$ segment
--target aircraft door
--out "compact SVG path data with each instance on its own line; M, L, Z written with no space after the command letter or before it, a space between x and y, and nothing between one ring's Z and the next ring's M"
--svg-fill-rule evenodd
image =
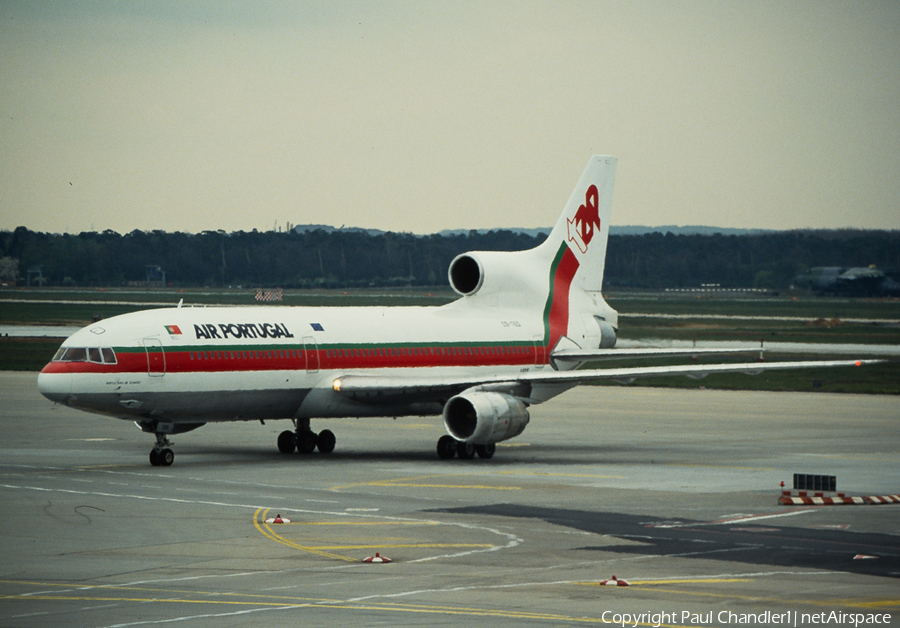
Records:
M319 370L319 360L317 344L315 338L311 336L304 336L302 339L304 348L304 352L306 363L306 369L308 373L317 373Z
M148 375L152 377L161 377L165 375L166 371L166 362L165 353L161 341L157 338L144 338L141 343L145 349L147 360Z
M535 355L535 367L539 369L545 365L545 356L546 350L543 341L543 337L539 336L535 336L533 339L533 347Z

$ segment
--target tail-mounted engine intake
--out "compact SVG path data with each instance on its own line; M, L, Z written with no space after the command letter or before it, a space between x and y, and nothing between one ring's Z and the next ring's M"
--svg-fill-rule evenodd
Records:
M476 293L480 288L484 279L484 271L482 266L478 259L470 254L466 253L457 256L451 263L449 269L449 280L452 288L458 293L464 296L470 296Z
M474 251L461 254L454 258L449 266L448 275L451 287L460 295L470 297L477 293L494 294L515 292L529 294L546 295L546 266L549 262L531 251Z
M448 433L458 440L478 445L491 444L512 438L522 433L531 418L524 403L515 397L497 392L475 392L463 393L453 397L445 404L443 411L445 427Z

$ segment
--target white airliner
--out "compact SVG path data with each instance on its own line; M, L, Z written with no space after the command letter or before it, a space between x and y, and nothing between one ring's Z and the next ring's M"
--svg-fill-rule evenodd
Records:
M714 350L614 349L619 317L601 295L616 159L608 156L592 157L548 239L534 249L518 252L470 252L455 257L449 268L449 282L461 298L441 307L182 307L150 310L117 316L85 327L69 337L38 377L38 387L45 397L70 407L132 421L157 438L149 460L155 466L170 466L175 458L168 437L214 422L289 419L295 428L279 435L277 445L281 452L332 452L336 438L330 430L311 431L311 418L428 415L442 414L447 434L438 439L437 452L441 458L491 458L496 443L520 435L530 420L528 407L547 400L579 384L605 379L628 383L637 377L680 374L696 377L722 371L755 373L766 369L861 364L856 361L718 364L631 368L576 369L586 362L627 357L728 352Z

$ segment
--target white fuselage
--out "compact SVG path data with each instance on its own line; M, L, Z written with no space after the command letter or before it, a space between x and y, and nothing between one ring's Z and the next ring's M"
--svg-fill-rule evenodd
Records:
M131 420L142 418L178 422L199 422L290 418L441 413L436 401L412 398L395 403L363 404L333 394L331 382L347 373L402 379L413 375L439 379L463 372L519 373L546 368L550 347L541 313L510 307L470 307L465 299L440 307L293 307L273 306L158 309L119 316L90 325L67 339L62 348L113 348L115 364L89 361L52 361L39 376L40 391L50 399L83 409Z

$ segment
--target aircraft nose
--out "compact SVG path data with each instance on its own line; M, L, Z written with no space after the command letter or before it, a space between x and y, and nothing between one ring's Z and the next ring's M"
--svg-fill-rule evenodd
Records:
M38 388L41 394L52 401L58 403L66 403L70 391L69 378L66 373L49 372L46 366L38 376Z

